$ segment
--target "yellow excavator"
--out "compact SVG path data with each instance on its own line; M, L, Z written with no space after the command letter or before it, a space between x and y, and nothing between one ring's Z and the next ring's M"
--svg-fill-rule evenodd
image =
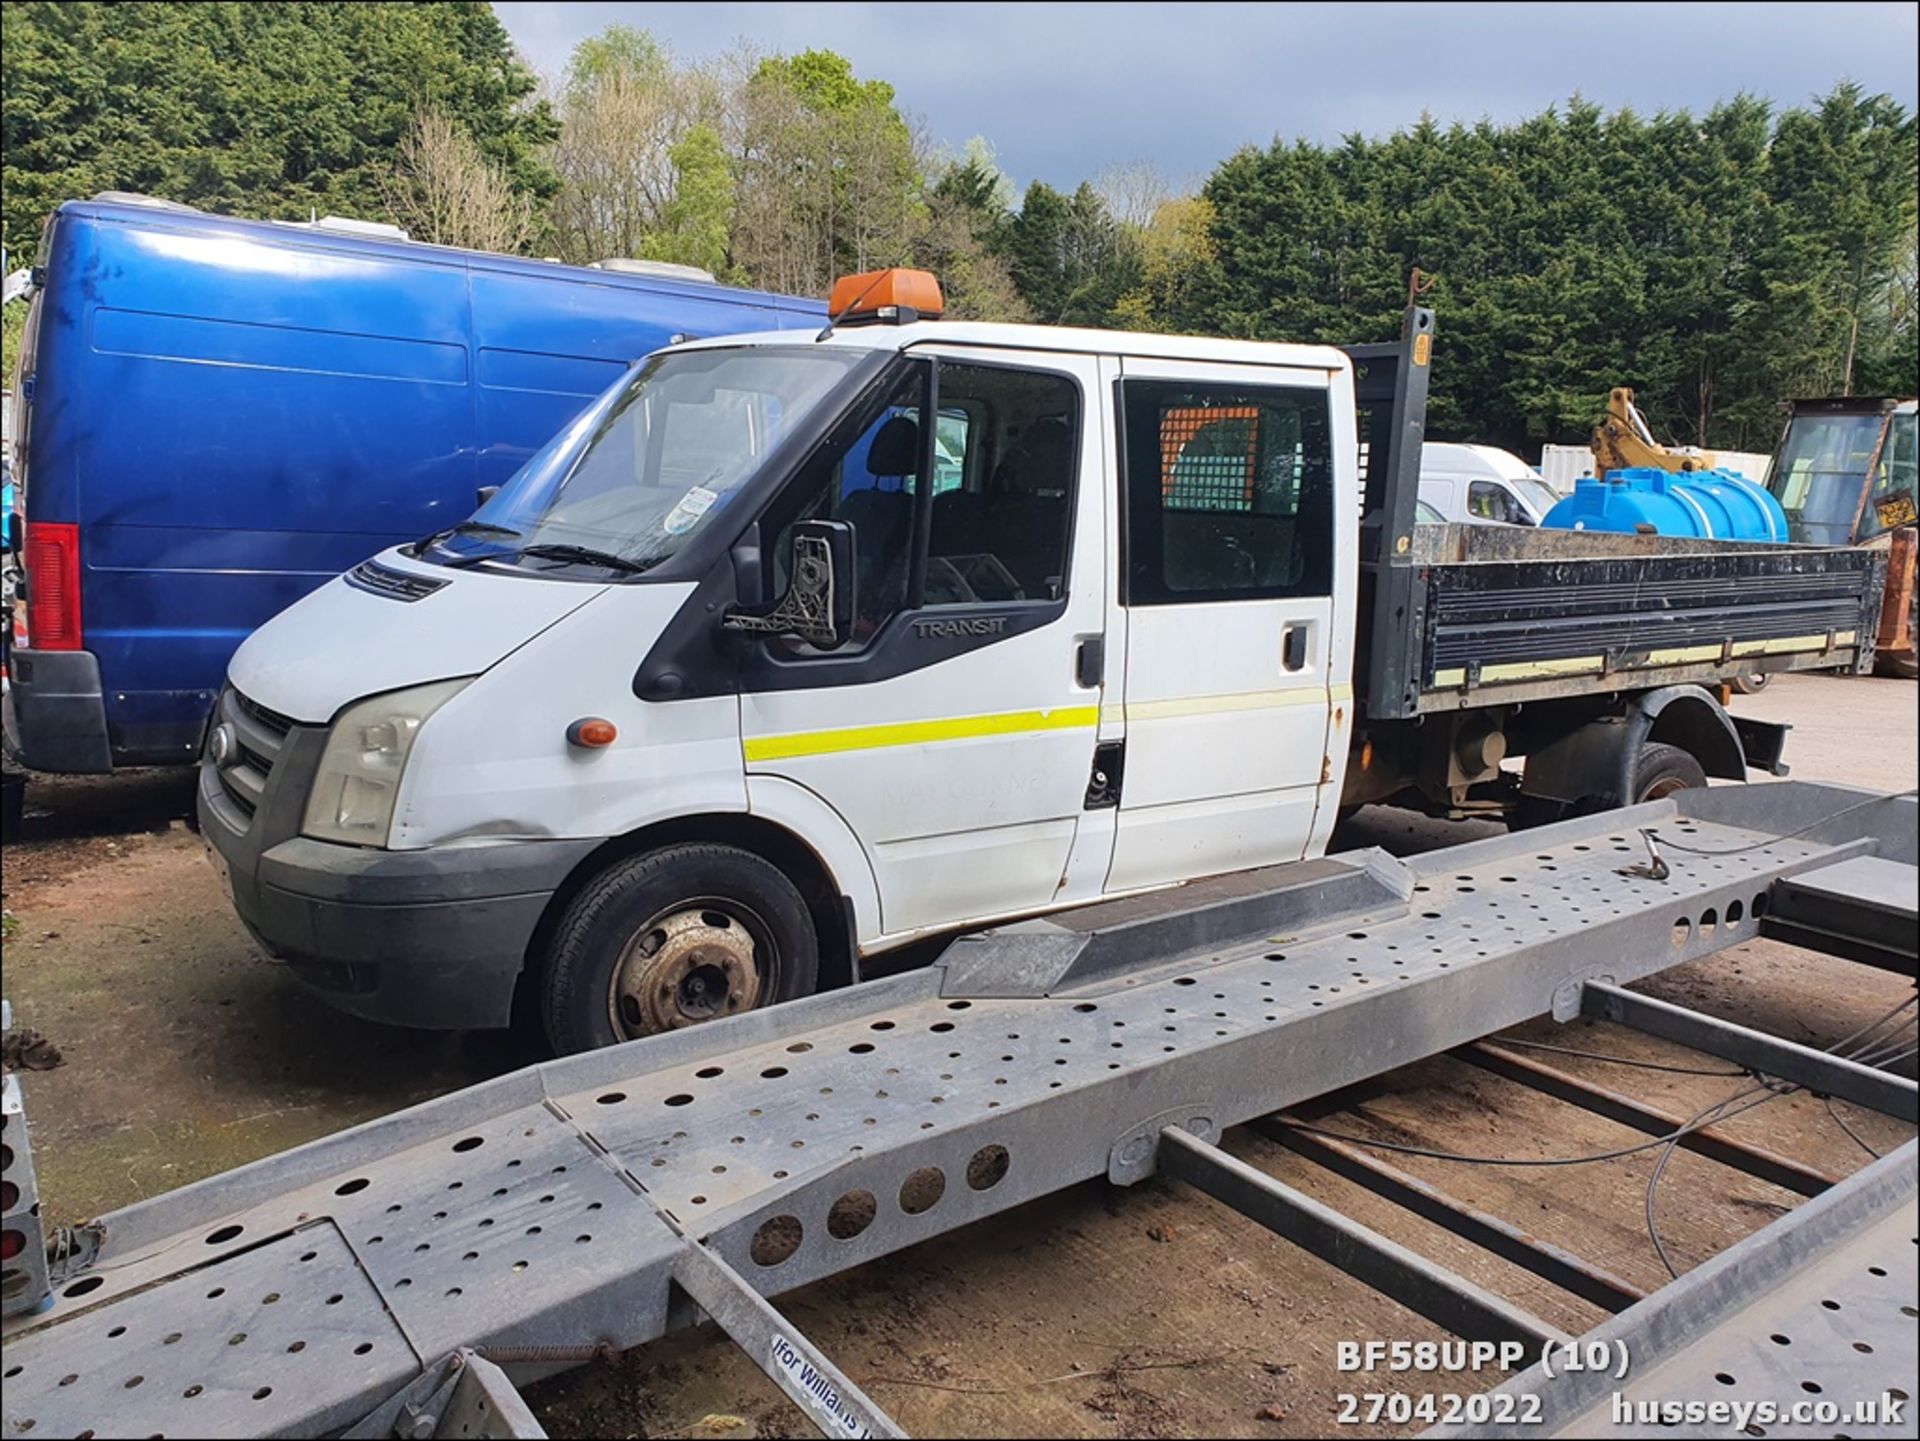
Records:
M1607 409L1599 425L1591 433L1590 446L1594 455L1594 475L1603 478L1610 471L1647 467L1673 472L1705 471L1717 468L1716 453L1689 446L1663 446L1654 440L1644 418L1634 403L1634 390L1618 386L1610 391Z

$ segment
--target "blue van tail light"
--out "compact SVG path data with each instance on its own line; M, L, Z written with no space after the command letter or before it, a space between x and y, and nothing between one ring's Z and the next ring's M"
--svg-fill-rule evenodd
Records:
M28 643L36 650L79 650L83 645L79 552L79 527L74 524L28 521L25 540L25 565L28 581Z

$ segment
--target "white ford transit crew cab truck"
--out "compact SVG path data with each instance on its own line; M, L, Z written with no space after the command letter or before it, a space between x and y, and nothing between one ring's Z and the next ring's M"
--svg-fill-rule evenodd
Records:
M859 980L864 960L916 938L1321 853L1343 807L1389 799L1440 814L1538 819L1778 764L1779 729L1731 721L1716 695L1728 675L1756 668L1859 667L1871 579L1856 553L1415 523L1432 315L1412 310L1399 342L1350 348L941 321L930 275L883 271L841 283L830 330L684 342L649 357L561 432L467 522L372 558L270 621L235 655L201 763L199 819L243 921L310 988L352 1013L418 1026L494 1026L533 1012L563 1051L611 1043ZM1754 575L1774 577L1763 606L1740 602Z

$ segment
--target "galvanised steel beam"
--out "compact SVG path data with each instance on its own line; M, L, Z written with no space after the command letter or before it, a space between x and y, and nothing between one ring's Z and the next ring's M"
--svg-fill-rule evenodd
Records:
M776 1295L1101 1174L1124 1183L1151 1173L1167 1125L1211 1141L1226 1127L1440 1052L1548 1011L1571 1020L1587 982L1624 983L1752 937L1754 904L1779 878L1854 855L1912 856L1913 805L1793 782L1708 790L1412 859L1347 858L1378 880L1364 911L1246 937L1218 916L1211 950L1169 957L1160 928L1137 926L1133 959L1106 949L1084 982L1033 994L1033 947L1009 944L1006 995L993 995L988 961L973 944L965 997L951 994L941 967L521 1071L111 1214L96 1265L59 1286L50 1310L6 1322L3 1421L12 1433L318 1434L348 1427L462 1347L498 1357L516 1382L660 1336L688 1310L670 1305L688 1241L700 1242L762 1295ZM1714 855L1677 854L1664 881L1621 872L1643 855L1634 828L1648 824ZM1181 913L1177 888L1136 909Z
M1544 1347L1569 1341L1569 1335L1461 1276L1349 1218L1178 1127L1169 1126L1160 1135L1158 1158L1160 1172L1188 1183L1435 1324L1467 1340L1523 1346L1528 1356L1537 1357Z
M1595 980L1582 987L1582 1013L1590 1018L1615 1022L1723 1058L1771 1076L1911 1122L1920 1122L1920 1087L1915 1081L1826 1051L1822 1051Z
M1397 1205L1591 1303L1615 1313L1644 1298L1646 1292L1598 1266L1557 1247L1496 1216L1486 1213L1405 1171L1340 1140L1298 1128L1286 1115L1259 1119L1250 1127L1270 1140Z
M1681 1131L1688 1119L1511 1052L1494 1040L1471 1043L1450 1053L1458 1059L1651 1136L1666 1136ZM1838 1178L1764 1148L1748 1144L1704 1126L1680 1136L1678 1146L1772 1184L1808 1197L1819 1195L1837 1182Z

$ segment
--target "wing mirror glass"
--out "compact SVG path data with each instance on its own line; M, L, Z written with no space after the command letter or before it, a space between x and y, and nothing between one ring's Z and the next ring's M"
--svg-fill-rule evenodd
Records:
M792 527L788 588L769 608L738 606L721 619L723 628L734 631L791 636L823 650L837 649L850 638L855 610L855 545L852 525L839 519L798 522Z

